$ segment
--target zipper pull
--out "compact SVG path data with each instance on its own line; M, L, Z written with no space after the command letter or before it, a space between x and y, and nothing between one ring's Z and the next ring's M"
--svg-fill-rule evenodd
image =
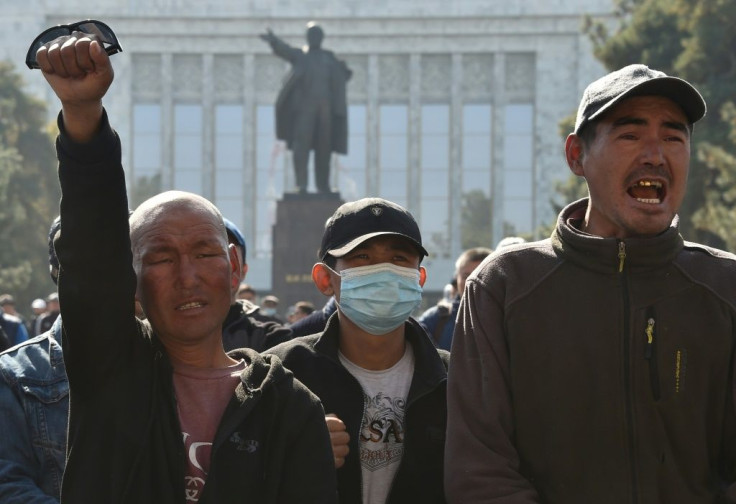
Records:
M619 249L618 253L619 263L619 273L623 272L625 257L626 259L625 244L622 240L619 244L618 249Z
M652 356L652 351L654 339L654 331L655 321L653 318L649 318L647 323L647 327L645 331L647 337L647 341L645 349L645 357L648 361Z

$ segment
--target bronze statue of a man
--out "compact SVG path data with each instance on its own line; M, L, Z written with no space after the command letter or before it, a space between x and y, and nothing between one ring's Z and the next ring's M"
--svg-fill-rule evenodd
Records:
M308 181L307 169L310 150L315 152L315 180L318 192L331 193L329 182L330 161L332 152L347 154L347 113L346 84L352 74L350 69L330 51L322 49L323 31L317 24L309 22L306 34L308 45L303 48L295 48L279 38L269 29L259 37L269 43L275 54L291 63L292 67L277 98L276 107L276 138L285 141L292 152L297 187L300 193L306 193Z

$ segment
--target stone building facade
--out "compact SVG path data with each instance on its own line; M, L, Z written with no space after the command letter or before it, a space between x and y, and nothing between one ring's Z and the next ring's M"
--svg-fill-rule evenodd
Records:
M518 0L510 3L485 0L218 0L99 0L93 4L87 0L0 0L3 12L0 57L13 60L33 91L49 101L52 114L59 105L46 89L39 72L26 71L23 62L27 45L44 27L89 18L104 20L116 31L124 51L113 57L117 78L105 101L114 125L122 137L125 163L133 204L160 190L179 189L197 192L212 200L242 229L248 241L249 282L262 291L270 290L271 229L277 200L294 187L290 154L274 137L274 101L289 65L272 54L268 45L257 37L269 27L291 45L303 46L306 22L317 20L327 33L323 46L336 52L354 72L348 87L349 117L349 155L333 157L332 184L346 200L378 195L407 206L418 220L431 255L424 264L429 268L428 290L439 291L452 274L454 258L463 250L463 206L471 201L491 206L476 234L489 237L491 247L507 233L531 235L553 220L554 183L567 177L558 121L574 112L585 85L603 72L580 29L582 14L609 17L613 0Z

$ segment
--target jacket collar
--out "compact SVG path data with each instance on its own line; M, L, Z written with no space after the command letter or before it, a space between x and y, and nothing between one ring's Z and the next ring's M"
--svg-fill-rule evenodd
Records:
M437 350L423 328L411 316L405 323L405 337L410 343L414 352L415 362L414 373L408 397L409 401L429 390L432 390L447 379L447 371ZM317 340L314 346L316 352L329 358L339 364L339 319L336 311L329 319L324 331Z
M221 445L229 439L230 435L238 429L242 422L254 409L267 389L286 378L290 374L283 367L279 359L272 355L261 355L249 348L240 348L232 351L227 354L237 360L244 359L246 366L240 376L241 382L235 389L234 395L222 416L221 422L212 445L216 447ZM270 408L270 414L275 416L275 410Z
M63 358L63 353L61 345L62 343L62 323L61 316L59 315L49 331L48 346L49 344L48 352L51 365L53 367L61 366L61 369L65 369Z
M264 389L284 379L289 373L282 365L279 359L271 355L262 355L250 348L238 348L227 353L231 358L245 361L245 368L240 376L242 387L239 385L236 389L236 395L240 403L244 402L247 398L260 395ZM152 333L152 345L165 375L170 378L173 372L173 367L166 351L158 336Z
M578 228L584 217L588 202L587 197L569 205L563 209L559 215L556 228L552 235L552 244L555 251L566 259L584 268L607 274L618 274L623 258L624 270L633 272L650 270L670 263L683 248L683 240L678 230L678 220L676 216L668 229L655 237L618 239L597 237L583 232Z
M234 322L240 320L246 315L251 315L257 311L260 308L246 300L236 300L230 307L225 320L223 323L223 327L227 327Z

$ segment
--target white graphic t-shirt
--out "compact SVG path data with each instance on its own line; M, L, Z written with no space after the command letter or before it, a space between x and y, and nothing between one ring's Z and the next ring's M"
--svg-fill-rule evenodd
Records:
M185 491L187 503L198 502L204 487L210 466L211 450L214 437L222 415L240 380L240 375L246 363L242 360L233 366L211 369L194 367L172 362L174 369L173 380L182 434L186 452Z
M405 416L406 403L414 369L414 354L408 341L404 355L392 368L379 371L366 370L349 361L341 353L339 356L341 363L358 381L363 388L364 398L364 413L359 439L362 476L362 498L364 504L383 504L386 500L388 493L404 452Z

